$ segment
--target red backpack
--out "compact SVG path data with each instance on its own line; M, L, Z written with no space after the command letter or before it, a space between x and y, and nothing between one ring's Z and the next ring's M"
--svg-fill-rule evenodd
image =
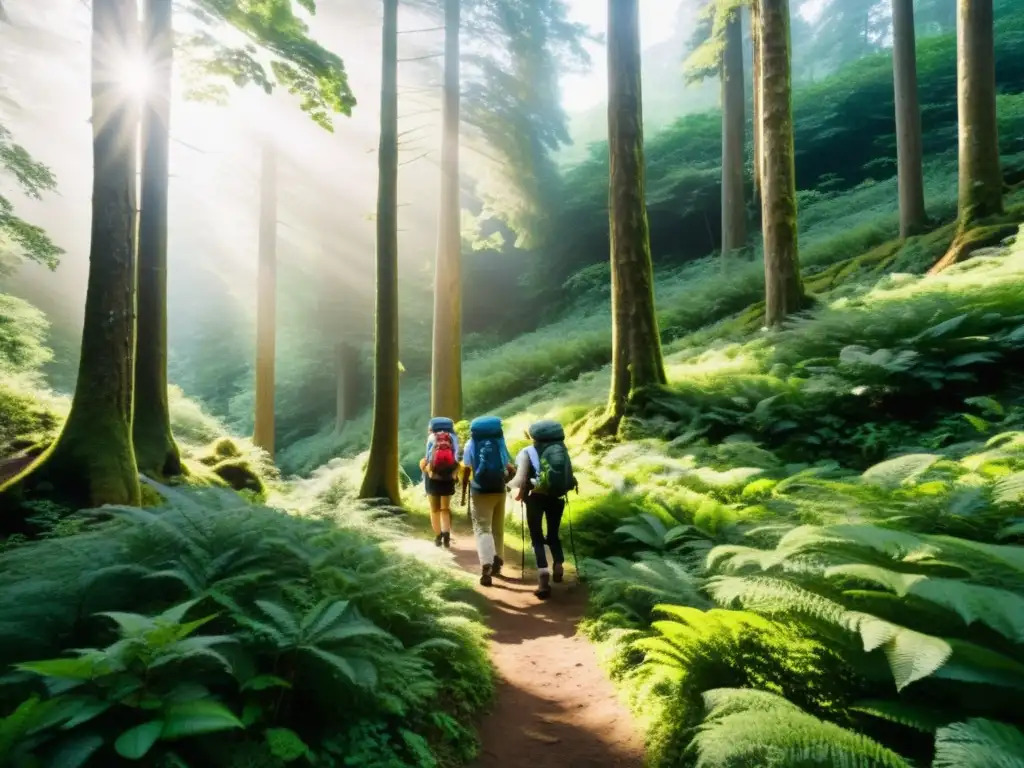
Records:
M434 444L428 461L430 472L434 474L450 474L454 472L457 466L456 458L451 434L443 430L434 434Z

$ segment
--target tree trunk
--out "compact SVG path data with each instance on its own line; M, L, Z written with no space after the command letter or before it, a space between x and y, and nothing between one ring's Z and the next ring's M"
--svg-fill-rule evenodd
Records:
M958 0L958 22L957 27L958 55L959 167L959 215L961 231L968 229L980 219L1003 213L1003 199L997 128L994 47L993 0Z
M746 243L746 221L744 157L745 151L745 123L742 32L739 9L735 9L726 25L725 42L721 65L722 112L722 254L725 258L733 251L743 248Z
M172 0L146 0L144 11L144 50L152 71L153 83L145 105L142 124L143 158L138 254L138 310L133 437L137 464L140 472L160 479L181 474L182 468L179 451L171 431L167 386L167 289L169 133L173 46Z
M460 419L462 410L461 295L461 234L459 169L460 79L459 63L460 47L460 0L445 0L445 31L443 123L441 162L441 189L435 279L431 397L431 415Z
M359 406L358 397L359 393L357 376L359 363L357 347L349 341L343 340L336 345L336 420L335 431L340 433L346 423L356 415Z
M913 0L892 0L893 28L894 43L893 58L898 165L898 178L900 209L900 234L903 239L920 233L925 229L927 222L925 207L922 156L922 133L918 94Z
M790 58L790 21L788 0L760 0L760 43L762 56L761 117L763 164L762 185L762 208L766 293L766 326L777 327L790 314L802 308L804 296L798 261L797 212L795 181Z
M760 39L760 0L750 0L750 15L751 39L753 51L752 58L752 86L753 95L752 99L753 115L752 121L753 143L753 158L752 162L753 190L755 202L759 202L761 198L762 180L762 112L761 108L762 98L762 55Z
M276 148L265 138L262 149L259 248L259 257L257 281L257 335L255 371L255 419L253 443L273 456L275 451L275 369L276 347L276 287L277 193L277 163Z
M126 97L118 81L120 73L110 67L110 50L135 50L140 35L136 0L94 0L92 8L92 77L93 175L90 261L78 378L70 411L58 439L24 472L3 486L0 534L29 530L21 501L47 497L73 508L95 507L107 504L139 505L140 489L131 433L132 366L135 338L135 266L136 159L138 116L137 104Z
M609 0L608 10L609 142L609 198L613 336L613 362L611 391L605 420L598 432L609 433L616 431L631 392L645 386L666 384L666 379L654 301L653 274L645 196L638 0Z
M368 462L359 495L363 498L386 498L395 504L401 503L398 472L399 344L398 326L397 203L398 161L397 134L397 30L398 0L383 0L381 115L381 125L378 158L377 245L377 266L374 397L371 442Z

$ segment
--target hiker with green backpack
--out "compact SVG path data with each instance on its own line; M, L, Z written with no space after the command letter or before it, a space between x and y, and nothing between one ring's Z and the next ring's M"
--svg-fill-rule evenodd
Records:
M552 420L542 420L532 425L526 435L534 442L520 451L516 459L517 473L509 485L516 489L515 500L525 502L527 524L538 567L538 587L533 594L543 600L551 596L551 580L561 583L564 573L564 555L559 536L559 529L566 505L568 491L579 489L565 443L565 435L562 425ZM550 547L553 561L551 572L548 568L545 544ZM545 522L548 535L543 534Z

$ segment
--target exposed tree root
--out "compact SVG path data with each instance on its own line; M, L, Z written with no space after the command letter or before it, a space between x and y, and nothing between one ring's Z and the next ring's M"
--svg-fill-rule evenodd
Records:
M954 265L967 260L978 250L1000 244L1007 238L1016 234L1020 226L1018 221L1009 222L1004 221L997 223L977 226L958 233L945 255L928 270L928 275L935 275Z

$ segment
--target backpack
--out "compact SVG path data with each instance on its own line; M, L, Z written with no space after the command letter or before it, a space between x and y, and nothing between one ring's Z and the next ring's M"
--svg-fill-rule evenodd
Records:
M429 427L434 436L434 440L428 449L426 458L429 471L431 475L449 475L454 473L457 467L457 462L452 435L454 425L451 419L440 417L431 419Z
M563 427L555 421L544 420L531 425L529 432L534 441L534 446L539 458L540 470L533 490L550 497L559 498L566 496L570 490L579 489L574 475L570 458L564 442L565 437Z
M431 474L444 475L452 474L455 470L457 465L451 433L443 431L435 433L434 442L428 456L428 467Z
M501 493L505 492L506 472L506 458L507 453L504 449L504 438L500 419L496 417L479 417L471 423L470 428L475 450L473 470L473 485L479 493Z

